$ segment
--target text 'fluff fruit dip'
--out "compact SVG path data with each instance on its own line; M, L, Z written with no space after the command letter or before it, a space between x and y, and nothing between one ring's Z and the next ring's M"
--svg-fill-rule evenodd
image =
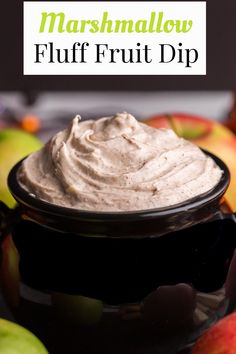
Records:
M211 157L204 154L197 146L186 140L178 137L171 129L156 129L139 122L129 113L118 113L111 117L106 117L95 120L80 121L80 116L76 116L68 128L55 135L41 150L32 154L23 161L18 177L23 188L38 198L57 205L78 209L98 211L131 211L167 207L182 202L211 190L220 180L222 172Z

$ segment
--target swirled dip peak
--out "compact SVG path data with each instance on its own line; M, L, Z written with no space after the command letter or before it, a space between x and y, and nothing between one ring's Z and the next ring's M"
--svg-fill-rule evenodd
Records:
M40 150L32 154L23 161L18 177L23 188L38 198L57 205L78 209L98 211L131 211L167 207L174 205L211 190L220 180L222 172L211 157L205 155L196 145L177 136L171 129L155 129L137 121L132 115L126 113L118 113L111 117L106 117L95 120L81 121L80 115L75 117L68 128L58 133Z

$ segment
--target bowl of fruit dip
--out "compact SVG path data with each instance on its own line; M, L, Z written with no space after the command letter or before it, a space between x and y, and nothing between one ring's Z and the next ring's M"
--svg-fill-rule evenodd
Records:
M229 170L221 160L191 143L176 136L172 130L151 128L139 122L129 113L118 113L111 117L82 121L77 115L67 129L57 134L40 150L17 164L10 172L8 182L12 194L18 203L17 217L10 235L4 238L3 249L2 273L5 278L4 294L16 318L34 331L48 345L49 351L57 353L77 352L128 353L152 350L161 341L160 336L180 332L185 336L209 326L216 318L225 314L232 307L235 296L232 282L234 271L233 262L235 224L234 217L223 200L229 181ZM13 272L9 265L9 259L13 252L17 261Z
M18 175L19 182L26 190L38 199L44 200L52 204L82 210L117 212L143 210L168 207L185 201L211 190L221 179L222 171L212 158L205 155L198 147L183 139L178 138L172 130L166 129L154 129L138 121L131 115L127 113L120 113L111 117L81 122L80 116L75 117L68 129L56 134L43 149L30 156L23 162Z

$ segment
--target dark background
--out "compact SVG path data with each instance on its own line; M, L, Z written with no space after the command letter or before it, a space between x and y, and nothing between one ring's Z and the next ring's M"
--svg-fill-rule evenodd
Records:
M207 76L92 76L22 76L22 49L23 45L22 40L22 15L23 1L19 0L2 0L0 8L0 90L22 90L26 91L43 90L133 90L221 90L235 89L236 85L236 0L207 0Z

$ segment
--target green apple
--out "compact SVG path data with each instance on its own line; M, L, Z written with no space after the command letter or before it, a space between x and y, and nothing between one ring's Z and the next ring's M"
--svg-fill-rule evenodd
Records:
M8 128L0 130L0 200L4 202L8 207L13 208L16 203L14 199L11 195L8 189L7 184L7 178L8 174L11 169L16 163L27 155L37 150L42 147L42 142L36 137L19 129Z
M103 309L103 305L102 301L95 299L82 296L75 295L71 295L59 293L53 293L52 296L52 302L59 316L68 321L74 323L79 324L90 325L94 324L98 322L102 316Z
M48 354L48 352L44 346L36 336L26 329L15 323L8 321L4 319L0 319L0 353L5 354Z

